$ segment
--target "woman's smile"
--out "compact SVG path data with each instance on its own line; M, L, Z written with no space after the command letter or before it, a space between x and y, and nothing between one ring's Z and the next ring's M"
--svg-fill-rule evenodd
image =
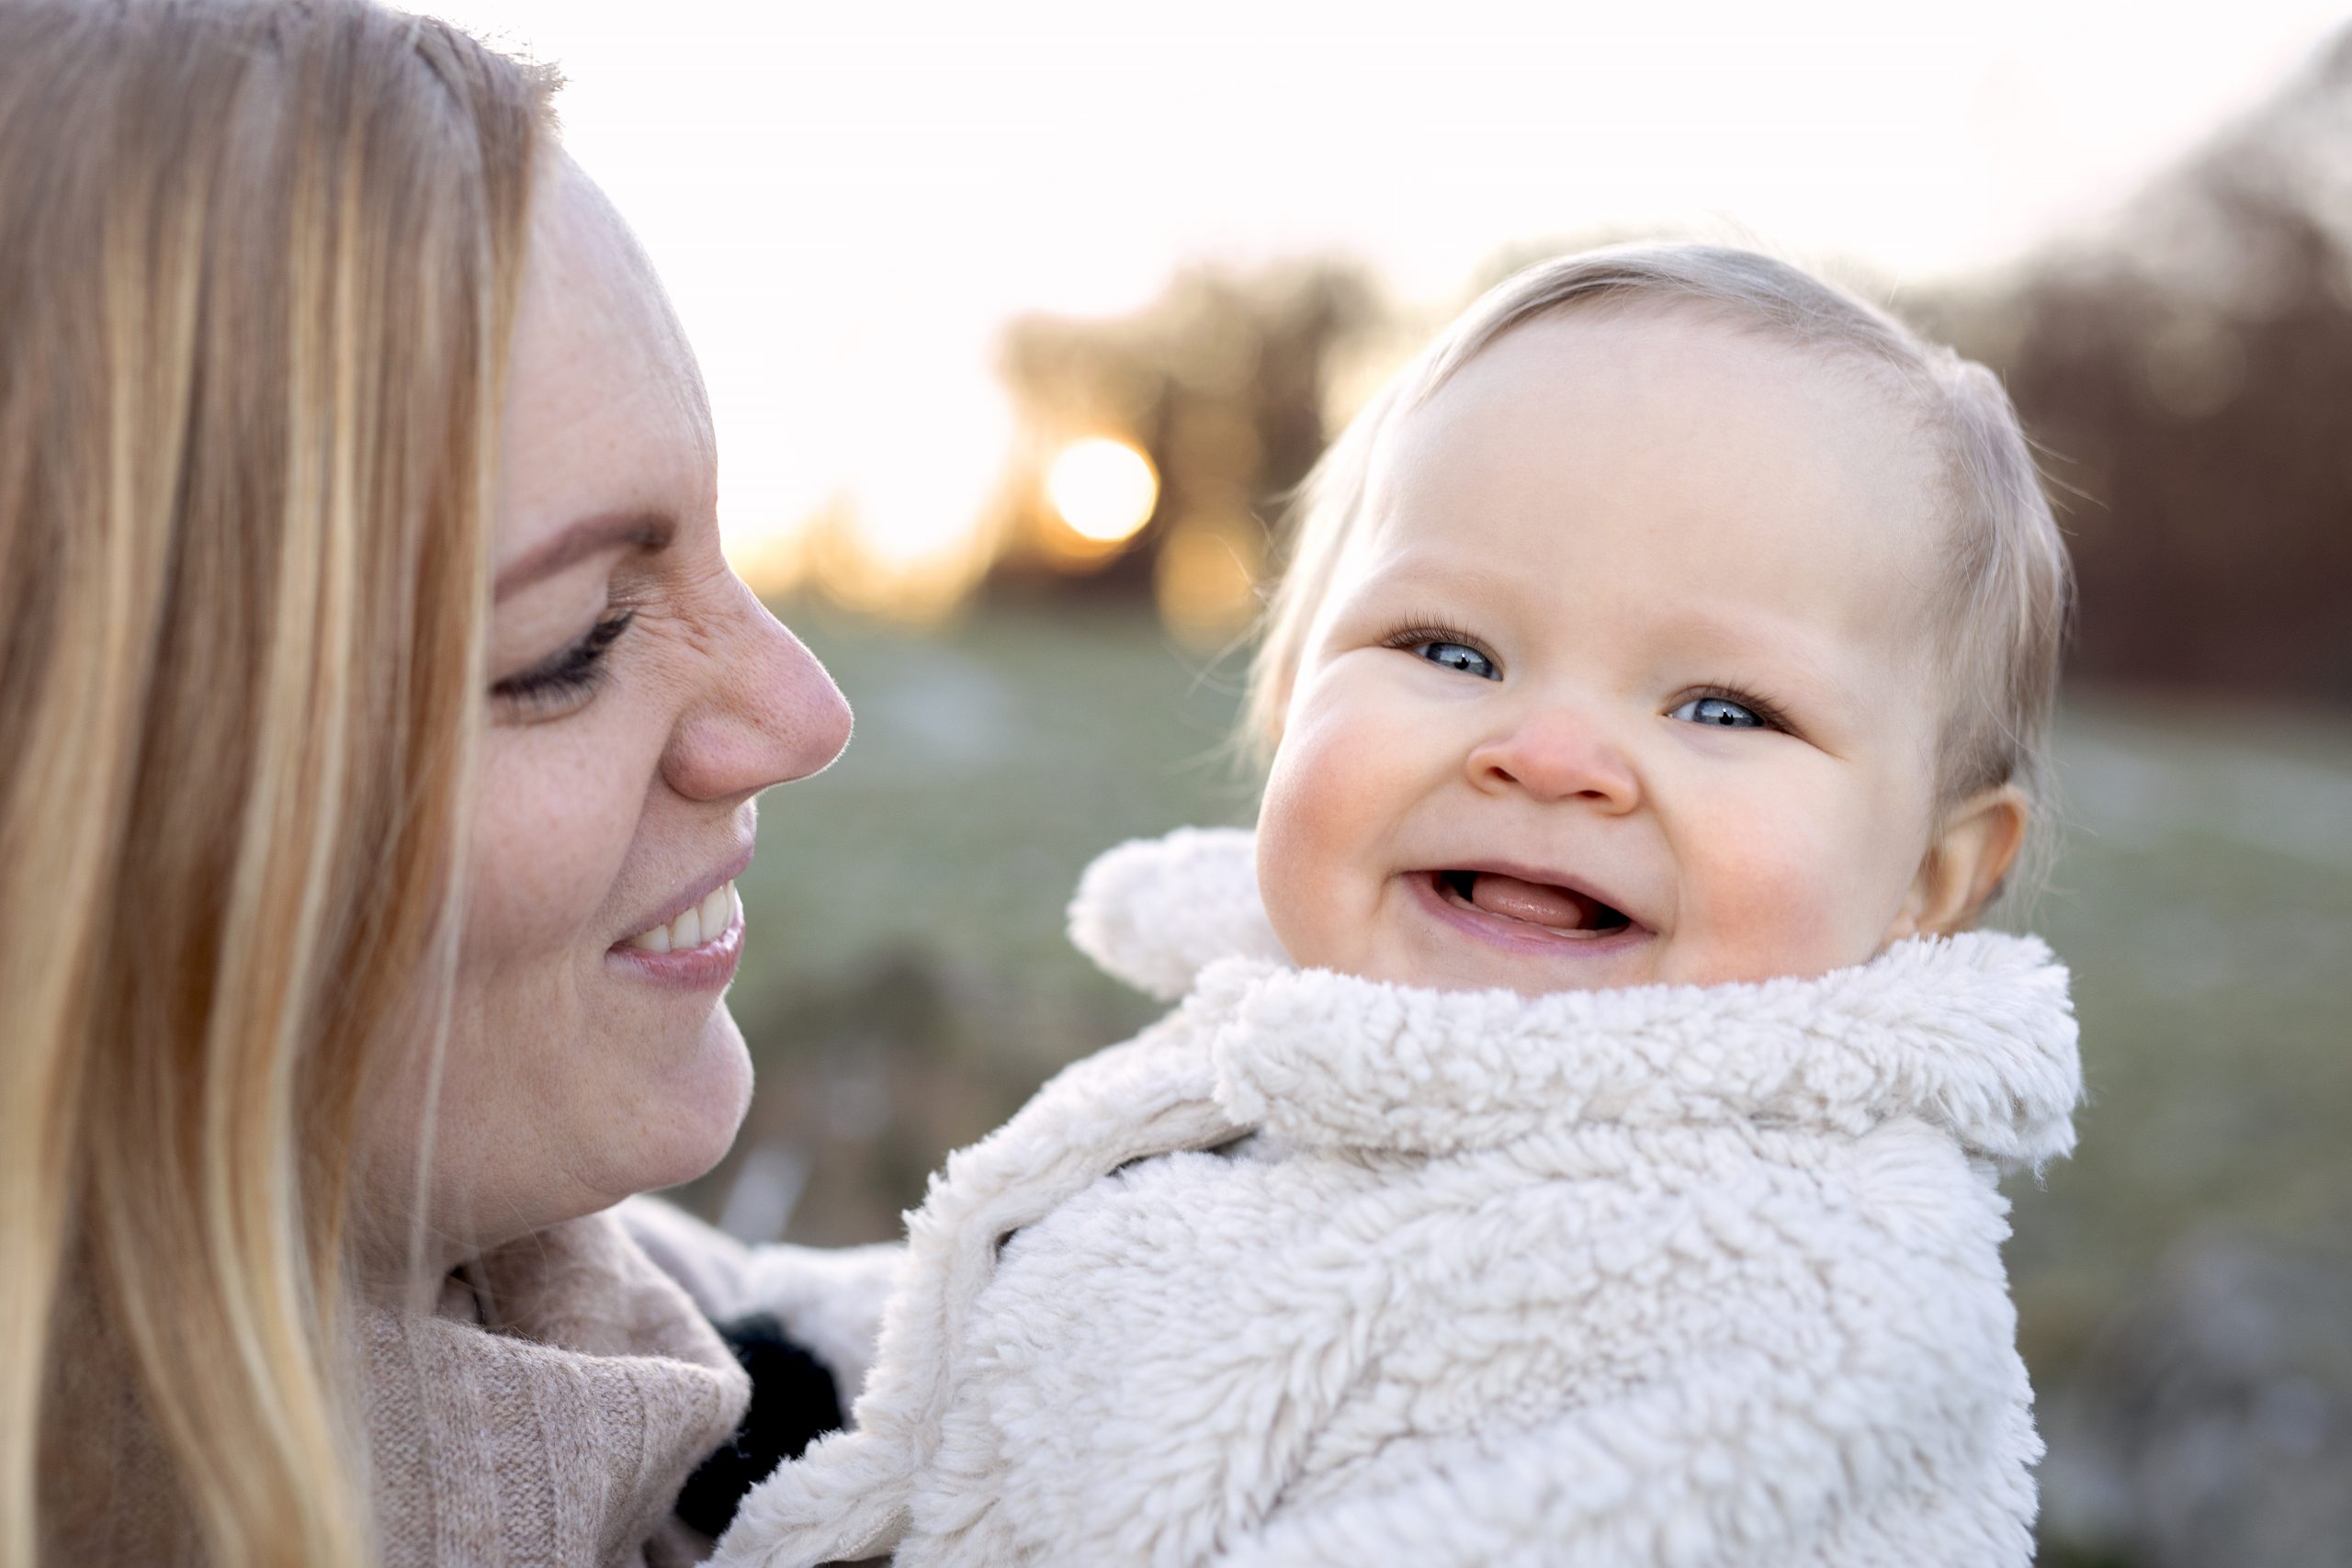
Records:
M731 878L684 908L672 919L636 933L616 945L621 950L661 954L682 953L714 942L736 926L741 910Z
M740 959L744 931L741 904L731 881L712 891L700 905L686 910L667 926L657 926L615 945L606 953L607 964L633 976L670 988L697 992L722 989L732 980Z
M731 982L741 958L745 927L741 902L731 876L666 922L656 924L615 944L605 955L607 964L628 975L667 988L694 992L722 990Z
M611 945L605 955L606 964L625 974L665 987L692 991L721 990L731 981L740 959L744 933L743 908L735 882L751 864L755 846L747 840L721 863L639 919L642 927Z

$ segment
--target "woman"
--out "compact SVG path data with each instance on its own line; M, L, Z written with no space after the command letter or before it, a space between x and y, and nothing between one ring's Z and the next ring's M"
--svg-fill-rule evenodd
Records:
M764 1310L854 1393L889 1255L744 1254L674 1213L619 1201L707 1170L731 1141L751 1086L743 1045L719 998L743 936L730 885L752 854L754 795L826 765L847 739L849 713L820 667L727 570L717 543L713 447L700 385L673 319L625 228L551 141L548 78L437 24L343 0L12 0L0 17L0 1563L627 1563L690 1561L701 1540L673 1511L682 1483L742 1421L748 1381L706 1318Z

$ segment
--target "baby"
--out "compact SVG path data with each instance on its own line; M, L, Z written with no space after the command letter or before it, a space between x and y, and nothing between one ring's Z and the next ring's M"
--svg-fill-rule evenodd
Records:
M1996 1172L2066 1153L2079 1077L2064 974L2038 942L1968 931L2017 863L2033 809L2068 589L2066 557L2011 408L1994 378L1845 294L1761 255L1675 244L1614 249L1543 264L1491 291L1355 421L1314 475L1256 673L1251 721L1273 750L1257 832L1182 832L1098 861L1072 908L1073 936L1109 970L1182 1004L1139 1038L1076 1065L933 1182L854 1422L747 1497L718 1562L797 1565L894 1552L901 1564L2027 1564L2038 1443L1998 1249L2007 1230Z

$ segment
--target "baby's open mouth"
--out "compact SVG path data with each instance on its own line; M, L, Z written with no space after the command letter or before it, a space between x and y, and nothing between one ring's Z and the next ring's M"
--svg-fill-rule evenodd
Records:
M1632 925L1630 916L1582 892L1556 886L1529 882L1498 873L1450 869L1435 874L1442 897L1488 915L1545 928L1562 935L1592 938L1611 935Z

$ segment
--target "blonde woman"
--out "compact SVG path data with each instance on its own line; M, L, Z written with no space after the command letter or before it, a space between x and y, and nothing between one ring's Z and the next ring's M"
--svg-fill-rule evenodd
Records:
M629 1196L705 1170L730 1142L751 1086L743 1045L719 997L744 936L731 885L753 853L755 795L825 766L847 739L849 714L824 671L729 571L718 550L710 429L692 357L627 231L551 139L548 79L440 25L351 0L10 0L0 7L0 1564L666 1564L707 1544L675 1507L689 1475L743 1426L750 1381L709 1321L764 1313L803 1369L854 1393L889 1254L750 1253Z

